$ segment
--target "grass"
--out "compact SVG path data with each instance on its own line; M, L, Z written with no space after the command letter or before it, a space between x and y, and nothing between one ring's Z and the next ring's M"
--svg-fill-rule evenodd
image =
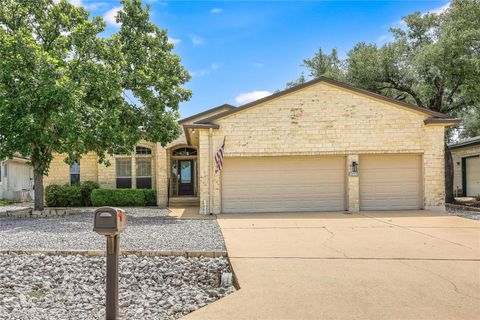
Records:
M14 201L10 200L8 200L0 199L0 206L4 206L9 205L14 203Z
M28 294L31 298L42 298L46 296L49 292L49 290L45 289L41 289L39 290L33 291Z

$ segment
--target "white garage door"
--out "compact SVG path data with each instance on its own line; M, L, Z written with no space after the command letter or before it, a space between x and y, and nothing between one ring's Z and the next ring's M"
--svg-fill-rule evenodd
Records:
M360 174L359 178L360 188L360 210L391 210L422 209L421 166L421 155L368 155L360 157L359 170Z
M466 158L466 186L468 196L476 196L480 195L480 157Z
M228 213L255 212L281 212L304 211L340 211L345 210L345 183L346 177L345 170L346 162L344 157L319 157L313 156L292 157L245 157L225 158L224 167L222 174L222 211Z

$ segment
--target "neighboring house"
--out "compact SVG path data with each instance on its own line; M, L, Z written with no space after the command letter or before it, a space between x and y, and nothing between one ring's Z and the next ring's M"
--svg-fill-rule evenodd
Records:
M474 196L472 197L480 196L480 136L478 136L473 138L467 139L457 143L449 145L452 154L454 169L454 195Z
M29 163L29 159L15 154L11 159L6 159L0 162L0 199L4 199L22 201L28 201L33 199L33 169Z
M47 183L66 183L90 179L108 187L151 187L157 190L158 206L165 206L186 198L199 205L202 211L215 213L228 212L337 211L420 209L444 208L444 131L446 126L458 124L459 120L449 118L445 115L382 96L325 78L320 78L239 107L224 105L179 121L184 131L181 137L163 148L160 144L140 143L134 155L118 155L111 159L112 167L98 166L95 154L88 154L81 159L78 167L69 168L63 161L64 156L58 155L53 161ZM225 139L225 154L223 170L217 173L215 169L215 155Z

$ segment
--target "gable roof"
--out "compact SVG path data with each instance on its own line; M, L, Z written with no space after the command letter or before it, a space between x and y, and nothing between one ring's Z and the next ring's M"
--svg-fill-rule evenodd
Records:
M431 116L435 119L442 119L442 121L436 123L458 123L459 119L453 119L442 113L436 112L431 110L407 103L359 88L355 87L351 85L324 77L320 77L304 83L273 94L238 107L212 116L195 122L197 124L210 124L214 121L230 115L272 100L322 82L338 87L346 89L354 92L372 97L386 102L395 104L405 108ZM429 123L435 122L433 121Z
M190 120L200 117L208 115L208 114L222 109L231 110L235 109L237 108L232 105L228 104L222 104L222 105L212 108L185 118L179 120L178 123L182 124L183 123L187 122Z
M450 149L457 149L471 146L476 145L480 145L480 136L476 136L476 137L469 138L461 141L457 143L451 144L449 146Z

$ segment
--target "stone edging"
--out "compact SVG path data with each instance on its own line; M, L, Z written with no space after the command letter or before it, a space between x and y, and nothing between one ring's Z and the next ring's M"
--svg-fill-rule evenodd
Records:
M133 255L145 257L150 256L157 256L161 257L172 256L197 257L228 257L227 251L165 251L143 250L121 250L119 255L124 256ZM30 249L20 250L16 249L12 250L8 249L0 249L0 254L41 254L54 256L59 255L57 256L79 255L92 257L105 256L105 251L101 250L52 250Z
M460 205L447 203L444 205L448 208L465 211L478 212L480 212L480 208L476 207L467 206L463 205Z
M24 218L37 217L60 217L69 215L83 213L78 210L73 209L64 207L49 207L41 211L37 211L30 208L22 208L14 209L2 212L0 212L0 217Z

